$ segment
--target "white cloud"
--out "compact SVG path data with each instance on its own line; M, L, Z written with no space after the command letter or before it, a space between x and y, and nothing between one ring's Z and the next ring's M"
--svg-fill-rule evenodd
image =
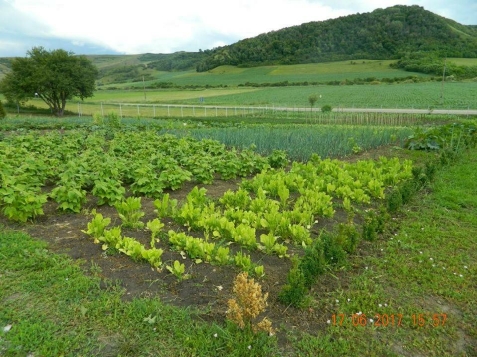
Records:
M312 21L319 21L360 12L366 12L395 5L397 1L387 0L364 0L360 2L341 0L237 0L233 1L215 0L185 0L163 1L139 0L123 2L103 0L84 0L80 1L62 0L0 0L0 41L11 41L12 34L34 43L27 48L30 48L41 39L54 39L66 41L77 48L85 48L92 45L113 52L130 53L168 53L181 50L196 51L233 43L239 40L267 32ZM442 0L424 0L417 4L433 12L459 21L458 16L477 19L477 11L474 0L453 1L451 8ZM416 1L402 0L400 4L410 5ZM0 48L0 56L5 51Z
M311 21L324 20L331 17L335 17L345 14L343 10L334 11L331 7L303 0L287 0L261 1L245 0L230 2L219 0L186 1L182 0L163 2L152 2L148 0L137 0L132 3L126 2L87 0L76 2L69 0L15 0L11 2L15 9L22 13L33 13L38 21L48 26L48 35L80 41L88 41L126 53L151 52L170 52L185 49L180 46L185 43L191 43L190 39L195 37L202 48L209 48L208 34L221 34L225 38L238 40L270 31ZM226 44L223 40L215 40L213 45ZM197 51L199 47L188 49Z
M3 40L0 39L0 47L2 50L0 51L7 53L16 53L20 52L24 50L22 43Z

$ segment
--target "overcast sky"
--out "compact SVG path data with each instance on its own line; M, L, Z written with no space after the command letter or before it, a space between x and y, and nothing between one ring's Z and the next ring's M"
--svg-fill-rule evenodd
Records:
M367 12L399 4L404 5L419 5L430 11L464 24L477 25L477 0L425 0L419 1L363 0L359 1L335 0L157 0L114 1L101 0L0 0L0 57L15 56L26 56L26 51L35 46L42 46L49 50L60 48L79 54L105 54L170 53L178 51L198 51L234 43L242 39L255 36L267 32L312 21L320 21L351 14Z

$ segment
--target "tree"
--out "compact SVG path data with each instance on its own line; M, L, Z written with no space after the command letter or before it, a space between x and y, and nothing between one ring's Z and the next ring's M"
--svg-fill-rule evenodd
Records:
M313 94L308 97L309 104L310 102L310 108L311 106L310 110L312 110L312 108L313 108L315 104L318 99L317 95L315 94Z
M59 49L48 52L42 47L35 47L27 53L27 58L13 58L11 65L11 70L0 83L0 90L9 101L15 103L21 103L36 96L44 101L56 116L63 116L67 101L76 97L82 99L93 96L98 70L85 56L76 56L71 52Z

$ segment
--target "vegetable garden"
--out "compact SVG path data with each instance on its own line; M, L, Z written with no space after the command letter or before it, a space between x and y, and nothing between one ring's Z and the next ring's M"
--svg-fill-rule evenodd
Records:
M8 226L20 224L33 232L36 226L43 226L42 234L57 233L56 225L65 226L74 241L71 246L91 251L96 262L109 258L127 265L149 266L147 277L163 284L169 297L180 296L186 304L213 305L220 315L224 313L223 286L229 287L237 273L244 272L266 285L272 301L271 318L279 318L279 310L306 306L308 292L321 274L347 264L347 257L355 253L363 241L376 241L379 235L388 232L392 214L431 178L438 165L447 163L466 146L475 144L475 126L454 124L432 131L420 130L412 136L410 128L340 127L312 125L274 127L261 125L237 127L208 128L154 127L140 128L112 121L70 130L22 130L6 132L0 142L0 197L1 221ZM439 150L441 154L425 164L417 165L407 158L379 156L373 159L356 158L339 160L335 157L356 154L382 145L407 146L414 149ZM184 297L186 291L201 295Z
M136 260L147 259L156 269L162 266L161 256L164 248L186 252L190 258L217 265L235 264L242 269L260 276L264 275L263 266L252 263L249 254L242 251L258 251L284 258L290 248L309 246L313 241L313 228L323 217L332 218L337 207L353 212L353 205L366 206L371 204L371 200L383 200L387 187L392 187L411 177L412 163L384 159L347 164L336 160L322 159L314 153L306 164L295 161L285 170L289 163L286 151L273 150L268 157L257 154L252 148L228 149L218 141L207 139L199 140L188 137L179 138L169 134L160 135L153 131L95 131L75 130L67 133L52 132L39 136L32 133L8 136L0 145L2 157L2 176L1 201L2 213L11 221L25 222L43 215L43 207L48 200L56 203L58 211L80 213L86 207L109 205L116 208L122 224L109 229L111 218L105 218L95 210L85 232L105 248L120 251ZM216 197L209 197L204 186L213 184L215 180L228 181L239 177L245 178L235 191L229 190ZM146 229L151 232L150 244L145 245L121 234L121 228ZM157 217L144 223L141 198L152 198ZM180 189L187 181L196 185L179 204L169 193ZM169 220L188 229L176 231L164 229L164 220ZM156 248L156 242L164 239L171 247ZM199 233L201 237L188 236L189 231ZM330 141L322 141L322 146L331 147ZM229 248L241 248L233 255Z

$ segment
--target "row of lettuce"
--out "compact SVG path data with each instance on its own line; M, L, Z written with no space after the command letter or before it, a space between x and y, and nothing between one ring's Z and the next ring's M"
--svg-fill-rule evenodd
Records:
M155 268L161 266L160 255L163 251L154 247L160 237L165 238L173 249L184 252L191 258L217 265L226 265L233 263L245 271L260 276L264 274L264 267L253 263L249 254L243 252L259 251L283 258L289 258L288 250L290 246L301 248L311 246L315 238L312 233L313 228L322 218L332 218L339 207L351 214L359 207L371 207L371 201L384 198L387 187L396 185L412 176L412 162L382 158L377 161L360 161L354 164L330 159L323 160L316 156L306 164L294 162L289 170L277 169L266 169L251 179L244 179L236 191L229 190L216 200L209 197L205 188L194 187L180 205L167 194L154 201L157 218L146 223L139 221L142 216L140 197L130 197L115 204L123 226L134 228L146 227L151 233L150 249L129 237L122 237L120 225L107 230L110 220L96 212L85 232L93 237L96 243L102 242L104 250L111 247L135 258L148 260ZM163 231L165 218L171 218L184 229L178 232ZM231 255L230 247L239 248Z

